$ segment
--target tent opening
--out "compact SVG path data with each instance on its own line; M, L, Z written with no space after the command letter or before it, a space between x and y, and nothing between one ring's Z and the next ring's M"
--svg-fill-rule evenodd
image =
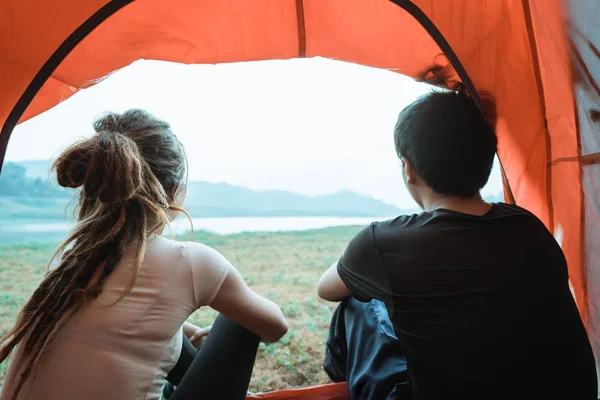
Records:
M0 167L5 175L4 151L15 126L47 110L113 72L142 58L193 64L210 64L322 56L400 72L419 80L440 81L446 86L454 82L490 93L497 99L497 127L500 139L499 155L506 172L506 196L537 215L561 240L580 311L587 322L594 346L598 346L596 279L598 224L598 143L597 137L599 44L597 37L598 4L593 0L478 2L476 6L467 0L440 2L399 0L356 3L331 0L297 0L277 3L269 0L218 2L178 2L117 0L61 1L49 7L33 0L3 3L5 23L0 24L5 62L0 63L0 75L6 77L0 109Z
M393 128L399 111L433 87L394 72L321 58L313 58L210 65L187 65L154 61L137 61L96 85L80 91L50 110L18 126L8 148L4 173L0 177L0 223L7 228L0 235L0 247L8 263L0 274L0 286L19 279L24 283L6 290L13 297L15 314L42 277L43 268L54 246L64 238L74 219L63 209L72 203L73 193L55 186L56 177L48 173L52 158L75 140L93 135L91 121L105 111L122 112L130 108L140 107L169 122L187 150L190 169L186 207L192 217L196 233L193 239L216 247L231 258L253 289L280 304L293 327L281 343L262 346L250 390L256 392L304 387L330 382L321 367L332 306L318 299L313 288L321 270L339 255L348 239L363 225L419 210L404 187L400 164L394 151ZM483 194L489 201L503 201L501 176L497 164ZM188 239L190 222L180 217L164 235ZM215 317L215 311L203 310L191 317L196 324L209 325ZM0 328L4 332L16 314Z

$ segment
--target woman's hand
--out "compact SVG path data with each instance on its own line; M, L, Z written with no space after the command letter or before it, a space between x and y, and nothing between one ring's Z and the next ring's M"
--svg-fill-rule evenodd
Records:
M188 339L189 339L193 346L197 348L203 343L207 336L210 332L212 326L210 326L203 328L200 327L188 322L185 322L183 327L184 333Z
M213 326L209 326L204 328L196 327L197 329L196 330L190 338L189 336L190 342L195 346L193 347L199 348L202 343L204 342L212 327Z

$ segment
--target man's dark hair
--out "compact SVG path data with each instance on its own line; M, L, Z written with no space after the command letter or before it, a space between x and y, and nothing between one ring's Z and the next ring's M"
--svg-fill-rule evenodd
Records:
M494 129L470 97L464 94L450 91L432 91L416 100L401 112L394 130L394 138L397 155L401 158L405 157L411 164L418 175L437 193L462 197L473 197L488 181L497 147L497 139Z

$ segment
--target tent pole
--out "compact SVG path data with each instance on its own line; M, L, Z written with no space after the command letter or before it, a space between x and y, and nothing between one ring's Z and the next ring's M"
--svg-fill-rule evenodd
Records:
M4 124L0 132L0 173L1 173L8 143L11 135L15 127L35 96L44 84L64 59L74 48L78 44L92 31L103 22L125 6L134 1L132 0L114 0L109 2L97 11L71 33L47 60L27 87L11 111Z
M431 36L451 63L473 100L484 115L486 114L481 99L465 69L455 52L439 30L421 9L409 0L389 0L403 9L415 18ZM501 172L504 184L509 200L512 204L516 203L509 181L500 159Z

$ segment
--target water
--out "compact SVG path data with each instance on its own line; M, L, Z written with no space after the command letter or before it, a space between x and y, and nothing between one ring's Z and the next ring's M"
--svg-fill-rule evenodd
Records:
M220 234L231 234L245 232L254 232L297 231L322 228L334 226L357 225L366 225L380 218L318 217L237 217L233 218L193 218L192 221L195 230L204 230ZM188 232L190 225L188 219L177 219L172 225L172 231L177 234Z
M226 218L192 218L195 231L204 230L220 234L231 234L245 232L258 232L297 231L337 226L356 225L367 225L373 221L388 219L384 217L244 217L230 217ZM74 224L63 221L52 221L10 220L8 221L0 221L0 244L12 244L34 242L55 242L64 239ZM182 234L188 232L190 226L187 219L178 218L171 225L173 234ZM164 235L170 235L167 228Z

